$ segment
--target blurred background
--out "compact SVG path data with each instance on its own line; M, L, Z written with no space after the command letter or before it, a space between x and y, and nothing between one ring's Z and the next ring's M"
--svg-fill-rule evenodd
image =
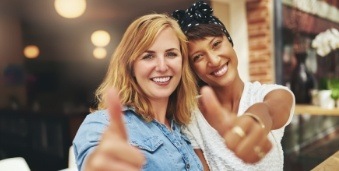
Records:
M102 79L107 68L107 64L116 46L119 42L127 26L137 17L144 14L154 12L170 12L175 9L187 7L194 1L187 1L173 0L169 1L126 0L122 1L116 0L60 0L56 1L52 0L1 0L0 9L1 43L0 41L1 61L1 81L2 85L15 84L14 86L1 87L0 107L9 106L8 96L20 106L33 107L35 103L42 110L61 110L66 108L81 107L80 105L85 105L88 109L88 105L92 103L93 96L93 91ZM108 34L109 38L101 38L104 42L98 45L93 44L91 39L92 34L97 31L104 31L104 36ZM30 58L26 57L23 52L27 46L33 47L37 47L39 52L36 57ZM63 2L64 4L67 19L58 13L57 7L63 7ZM72 13L67 14L68 11L73 12L79 11L79 17ZM94 56L93 52L100 53Z
M81 122L89 112L89 107L95 107L94 92L105 75L110 58L128 25L135 19L141 15L154 12L163 13L170 13L176 9L187 9L195 0L0 0L0 159L23 156L32 170L59 170L68 167L68 149ZM338 131L339 121L339 49L339 0L205 0L214 8L214 12L225 24L235 43L234 47L238 55L240 76L245 81L259 81L263 83L273 83L289 86L296 96L297 108L291 124L287 127L283 141L285 156L285 170L311 170L339 149Z

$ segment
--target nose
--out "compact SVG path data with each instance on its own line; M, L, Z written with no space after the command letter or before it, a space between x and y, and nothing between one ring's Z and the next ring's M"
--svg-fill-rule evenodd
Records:
M220 57L218 55L211 53L209 53L207 54L208 58L208 66L212 66L210 67L215 66L219 66L220 62Z
M167 63L164 57L161 57L157 59L157 62L156 71L161 72L163 72L167 71L168 67Z

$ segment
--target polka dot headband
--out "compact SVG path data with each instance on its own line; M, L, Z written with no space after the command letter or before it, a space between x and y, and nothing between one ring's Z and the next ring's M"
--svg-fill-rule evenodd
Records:
M178 22L181 28L184 32L186 34L189 29L200 24L214 24L222 26L222 30L232 45L233 47L233 42L229 34L224 25L217 17L213 16L213 9L206 3L202 1L197 1L199 2L194 3L191 7L185 10L175 10L172 14L172 15Z

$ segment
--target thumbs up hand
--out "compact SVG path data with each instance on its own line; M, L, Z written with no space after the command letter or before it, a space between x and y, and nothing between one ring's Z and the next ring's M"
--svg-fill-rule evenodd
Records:
M117 90L113 89L108 92L107 101L108 110L110 117L110 125L104 133L100 142L98 146L92 154L88 158L86 163L85 170L90 171L115 171L119 171L123 170L128 171L132 171L141 170L142 167L145 161L145 158L142 153L138 149L134 147L129 144L125 127L122 116L122 107L119 99Z
M224 138L226 146L235 153L235 155L241 159L246 163L255 163L261 160L273 146L267 136L267 131L261 127L254 119L248 116L243 116L237 117L237 114L231 112L221 105L213 91L210 87L203 87L201 90L200 109L203 114L205 118L212 127L217 130L220 136Z

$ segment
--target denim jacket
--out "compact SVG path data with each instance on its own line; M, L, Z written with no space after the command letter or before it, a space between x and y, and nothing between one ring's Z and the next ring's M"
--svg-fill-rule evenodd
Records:
M154 120L148 123L135 113L134 108L124 108L124 120L130 144L140 149L146 158L146 162L143 167L143 170L153 171L158 170L167 171L165 170L174 171L186 171L190 170L194 171L203 170L202 164L190 145L190 141L181 132L180 126L173 120L171 122L172 131L168 129L165 125ZM87 116L81 125L73 141L74 151L79 171L83 169L82 166L86 158L94 149L99 143L101 136L109 124L109 116L106 110L100 110L88 115Z

